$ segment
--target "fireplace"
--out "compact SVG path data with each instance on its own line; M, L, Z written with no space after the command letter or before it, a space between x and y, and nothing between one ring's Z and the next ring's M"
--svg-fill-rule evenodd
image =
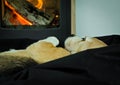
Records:
M2 25L5 27L8 27L12 25L35 25L35 26L37 25L43 27L57 27L61 24L59 23L60 19L60 0L3 0L4 6L2 7L6 10L3 11L2 19L3 23ZM22 29L20 28L14 28L17 29Z
M59 39L63 39L70 35L71 33L71 0L1 0L1 5L0 18L0 39L13 39L26 38L37 39L41 39L45 38L49 36L55 36L59 38Z

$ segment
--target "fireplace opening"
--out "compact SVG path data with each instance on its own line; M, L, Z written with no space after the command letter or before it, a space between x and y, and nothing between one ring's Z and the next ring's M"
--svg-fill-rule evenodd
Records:
M49 36L55 36L59 38L60 39L64 39L71 34L71 0L0 0L0 35L0 39L19 39L23 38L36 39L41 39L45 38Z
M59 21L60 23L60 0L3 0L2 7L5 10L2 10L2 26L7 27L7 28L11 26L21 25L32 26L30 25L38 26L46 28L58 27L60 25Z

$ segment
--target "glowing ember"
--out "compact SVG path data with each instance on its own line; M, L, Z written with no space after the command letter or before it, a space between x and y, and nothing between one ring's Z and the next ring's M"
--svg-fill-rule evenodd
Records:
M43 3L43 1L41 0L26 0L35 6L36 8L41 9L42 9Z
M16 11L11 5L9 5L7 1L5 1L5 5L11 9L13 14L12 15L16 17L10 18L10 22L15 25L18 25L19 22L21 25L31 25L33 24L29 21L25 19L18 13Z

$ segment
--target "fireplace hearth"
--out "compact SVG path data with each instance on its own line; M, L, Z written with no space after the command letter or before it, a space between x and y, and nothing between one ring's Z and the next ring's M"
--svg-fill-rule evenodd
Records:
M70 35L71 33L71 0L1 0L0 5L1 3L0 20L0 35L1 33L0 39L13 39L24 38L41 39L50 36L55 36L61 39L62 38L64 38Z

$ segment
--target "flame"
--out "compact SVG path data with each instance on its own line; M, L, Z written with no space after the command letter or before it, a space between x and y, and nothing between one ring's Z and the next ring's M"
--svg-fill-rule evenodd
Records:
M16 25L15 22L18 23L19 22L21 25L32 25L32 23L22 17L20 14L16 12L16 10L11 5L9 5L7 1L5 1L5 5L10 8L13 12L14 15L16 15L16 17L14 19L13 18L9 20L14 23L13 24L15 24ZM17 19L15 20L15 19ZM12 19L13 19L13 20ZM16 22L17 21L17 22Z
M42 8L43 2L42 0L38 0L38 4L34 7L36 7L40 9Z
M26 0L35 6L36 8L41 9L42 9L43 4L43 0Z

